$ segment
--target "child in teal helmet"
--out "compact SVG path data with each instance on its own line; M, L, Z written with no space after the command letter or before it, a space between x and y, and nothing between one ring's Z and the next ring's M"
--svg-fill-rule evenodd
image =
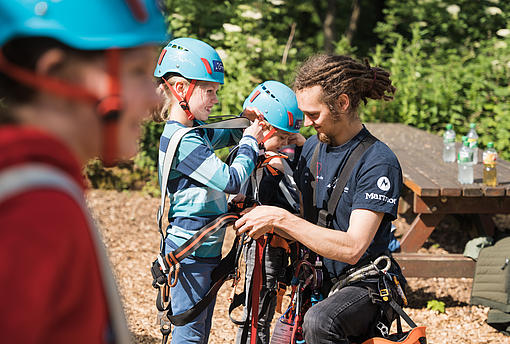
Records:
M199 230L217 217L227 212L226 193L237 193L254 168L258 154L258 143L262 137L262 129L258 122L255 111L245 111L245 116L250 116L255 122L243 132L239 130L214 129L203 129L193 130L184 135L177 148L167 182L167 187L170 203L168 214L169 224L162 247L165 256L183 244ZM180 38L172 41L163 49L157 62L154 75L159 78L159 91L165 96L165 103L160 112L160 119L167 121L160 140L159 155L160 184L162 179L163 164L170 140L179 129L198 126L208 119L213 107L218 101L216 93L224 80L224 72L222 60L212 47L201 41L189 38ZM182 260L177 284L171 288L171 306L173 314L180 314L192 307L206 295L211 283L211 272L219 264L225 228L212 235L189 257ZM172 333L172 343L206 343L209 336L214 305L214 301L192 321L182 326L174 326ZM224 163L215 155L214 150L238 143L240 153L230 167Z
M252 174L250 181L243 189L245 195L252 197L262 204L278 206L294 213L299 213L299 199L292 175L293 171L292 163L287 162L286 157L278 153L283 146L293 143L302 146L306 139L298 132L304 117L302 111L298 108L295 94L288 86L276 81L266 81L256 87L246 99L243 108L254 108L263 115L264 138L263 138L265 153L259 162L257 170ZM281 298L285 290L285 272L288 262L290 247L285 239L273 234L270 242L265 246L263 282L259 299L259 314L257 336L257 343L269 344L271 323L276 308L281 306ZM251 240L245 251L246 268L245 291L250 290L255 257L255 241ZM250 330L247 328L247 338L243 338L244 325L240 327L236 339L236 343L242 343L250 337ZM245 303L248 304L248 299L252 296L247 292ZM245 308L244 315L248 315L250 310ZM243 197L236 196L237 200Z
M146 63L154 58L154 48L168 39L165 22L154 1L88 0L34 1L0 0L0 251L5 259L0 260L0 282L4 297L0 314L0 329L3 343L130 343L130 336L102 242L85 203L84 192L88 184L82 173L88 160L100 156L107 165L136 154L141 122L152 107L158 105L160 99L154 90L152 73Z

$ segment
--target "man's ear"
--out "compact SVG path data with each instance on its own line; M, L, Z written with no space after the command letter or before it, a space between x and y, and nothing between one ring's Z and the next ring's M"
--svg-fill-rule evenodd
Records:
M42 54L40 58L37 61L35 67L35 73L42 75L49 75L53 73L57 69L61 66L65 59L65 53L62 49L56 48L52 48Z
M350 100L348 95L344 93L343 93L338 97L337 101L338 107L341 111L346 111L349 109L350 105Z

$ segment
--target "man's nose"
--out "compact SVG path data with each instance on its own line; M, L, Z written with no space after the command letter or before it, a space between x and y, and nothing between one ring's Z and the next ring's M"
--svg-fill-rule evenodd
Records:
M314 123L313 122L309 117L305 115L304 118L303 126L310 126Z

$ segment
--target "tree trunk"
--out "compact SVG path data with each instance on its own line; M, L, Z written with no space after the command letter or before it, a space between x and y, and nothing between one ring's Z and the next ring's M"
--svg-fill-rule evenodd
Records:
M360 0L353 0L352 3L352 9L350 21L345 35L349 43L352 43L352 40L355 33L357 29L358 21L360 14Z
M336 40L336 35L334 23L336 11L336 0L328 0L327 9L326 14L324 18L323 28L324 34L324 48L326 53L334 53L334 43Z

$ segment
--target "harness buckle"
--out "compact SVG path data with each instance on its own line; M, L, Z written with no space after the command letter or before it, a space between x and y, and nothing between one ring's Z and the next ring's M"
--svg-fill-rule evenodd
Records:
M189 111L190 110L188 102L184 101L186 100L181 100L179 103L180 107L185 111Z
M326 209L320 209L318 213L318 219L317 224L322 227L326 227L328 228L331 226L333 218L333 217L331 214L330 215Z
M389 293L388 289L384 288L382 289L380 289L379 292L380 296L382 297L383 301L389 301Z
M163 337L162 342L166 344L168 340L168 338L171 332L171 323L167 316L167 312L165 311L158 311L157 318L157 324L160 325L160 333L161 331Z
M383 323L379 321L378 322L376 326L376 327L380 332L384 338L387 338L389 335L389 330L387 326Z

